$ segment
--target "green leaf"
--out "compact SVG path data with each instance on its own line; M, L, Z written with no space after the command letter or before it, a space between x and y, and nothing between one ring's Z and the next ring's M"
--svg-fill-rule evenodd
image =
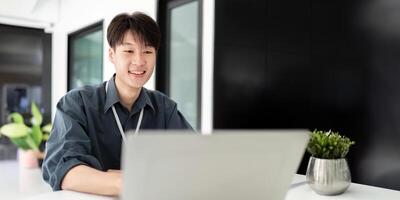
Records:
M310 134L310 140L307 147L307 151L313 156L319 158L331 159L344 158L347 154L349 152L349 148L355 143L345 136L341 136L339 133L329 130L328 132L315 130Z
M18 112L14 112L10 114L10 117L14 123L23 124L24 124L24 120L21 114L17 113Z
M25 135L27 136L16 138L10 138L10 141L14 144L19 148L24 149L22 150L27 150L31 149L29 145L26 140L27 140L28 135Z
M0 130L1 134L2 134L10 138L16 138L23 137L29 134L29 129L26 125L22 124L12 123L14 124L7 124L1 127Z
M15 144L18 147L25 150L31 149L35 150L39 150L39 147L42 141L48 139L48 133L45 137L42 131L41 125L43 121L43 118L36 104L32 101L31 108L31 112L32 116L31 120L32 128L29 127L24 124L24 120L21 114L15 113L10 114L10 118L12 119L13 123L7 124L0 128L0 135L4 135L10 138L11 142ZM42 130L51 132L51 124L44 126Z
M29 145L30 149L37 150L37 151L39 150L38 146L40 145L36 145L34 140L31 135L28 135L26 139L26 143Z
M46 133L50 133L52 128L52 124L50 124L52 123L48 124L43 127L42 126L42 131Z
M36 146L39 146L43 138L43 134L39 126L34 125L33 127L32 125L31 134L32 138Z
M43 140L46 141L49 139L49 134L43 134Z
M31 112L33 117L32 117L31 121L32 125L40 126L42 123L42 119L43 121L42 115L39 110L37 106L34 102L32 102L31 107Z

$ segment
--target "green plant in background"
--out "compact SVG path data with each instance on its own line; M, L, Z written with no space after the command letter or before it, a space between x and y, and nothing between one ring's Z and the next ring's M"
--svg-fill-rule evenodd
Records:
M24 122L24 120L21 114L15 112L10 114L10 116L12 123L7 124L3 125L0 129L0 135L3 135L7 137L18 147L24 150L28 150L30 149L34 150L39 151L39 147L42 141L46 141L48 139L51 129L52 124L48 124L41 128L41 126L43 119L42 115L39 110L36 104L32 101L31 107L31 111L32 117L30 121L32 126L28 127Z
M349 151L349 148L356 143L345 136L341 136L338 132L332 132L330 129L328 132L316 130L314 130L311 134L310 140L307 147L307 150L313 157L325 159L334 159L345 158L345 157Z

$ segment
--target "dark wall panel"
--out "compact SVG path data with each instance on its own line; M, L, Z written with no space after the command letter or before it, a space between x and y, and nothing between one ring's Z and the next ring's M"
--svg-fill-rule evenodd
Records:
M215 4L214 107L214 129L304 128L311 129L330 129L341 132L357 142L348 156L354 181L361 183L396 189L400 189L400 116L400 57L397 55L400 49L400 20L395 17L400 11L400 3L385 0L376 2L357 0L322 1L312 0L250 0L246 1L232 0L217 0ZM308 155L306 155L299 170L300 174L305 172Z
M27 86L40 88L41 92L38 97L41 101L39 106L44 114L44 123L49 123L51 120L51 43L51 34L45 33L43 29L38 29L4 25L0 24L0 97L1 97L3 86L7 84L22 84ZM8 113L0 113L0 125L6 123L1 120L6 117ZM3 105L2 98L0 98L0 103Z
M5 25L0 24L0 126L7 122L7 118L10 112L18 111L25 117L27 124L31 116L30 109L30 100L35 99L43 114L44 124L51 122L51 34L45 33L43 29L37 29L13 26ZM0 137L0 160L16 159L16 147L5 137Z

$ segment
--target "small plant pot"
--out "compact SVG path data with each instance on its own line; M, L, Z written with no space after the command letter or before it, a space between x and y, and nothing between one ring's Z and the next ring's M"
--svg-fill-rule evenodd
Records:
M351 181L351 176L347 161L346 159L323 159L312 157L310 157L307 169L306 178L307 182L312 189L317 193L321 195L338 195L343 193L347 190L350 185Z
M37 151L31 150L26 150L18 149L18 160L21 167L32 169L34 168L38 168L39 166L38 159L42 158L43 157L42 153Z

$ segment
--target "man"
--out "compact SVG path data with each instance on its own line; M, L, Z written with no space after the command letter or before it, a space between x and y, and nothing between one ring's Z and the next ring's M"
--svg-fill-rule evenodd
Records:
M109 45L109 60L114 64L116 73L108 82L95 86L88 86L70 91L58 102L52 132L47 143L45 159L43 165L43 178L56 190L64 189L103 195L116 195L120 193L122 181L120 169L121 145L125 137L124 131L134 129L137 133L144 129L191 129L191 127L182 115L177 109L177 104L160 92L148 90L142 87L149 79L153 71L160 40L160 32L157 24L151 17L139 12L131 14L119 14L111 22L107 31L107 38Z

